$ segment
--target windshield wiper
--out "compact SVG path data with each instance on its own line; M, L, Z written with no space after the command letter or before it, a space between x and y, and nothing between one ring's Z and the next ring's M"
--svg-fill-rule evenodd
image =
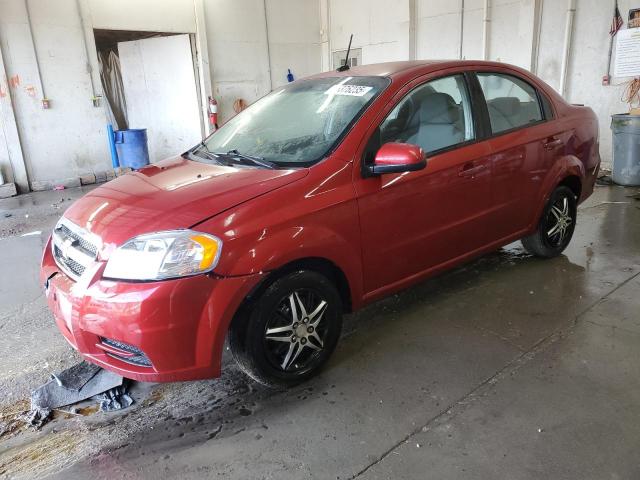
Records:
M241 154L236 148L225 153L211 153L211 155L220 156L224 156L240 160L247 164L257 165L266 168L272 169L276 168L276 164L268 161L261 157L249 156L250 155Z
M229 162L224 162L219 156L210 151L204 141L185 153L191 155L196 156L200 158L205 158L213 161L221 165L229 166Z

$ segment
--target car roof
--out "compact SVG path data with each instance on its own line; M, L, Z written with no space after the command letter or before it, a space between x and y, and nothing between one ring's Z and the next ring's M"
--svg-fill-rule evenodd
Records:
M515 74L528 81L546 93L556 105L556 109L563 105L567 106L566 101L554 89L532 73L520 67L510 64L500 62L477 60L418 60L414 61L400 61L363 65L354 67L342 72L332 70L304 78L298 81L318 78L339 77L376 76L390 78L393 83L403 84L423 75L443 70L456 69L465 70L470 69L495 70Z
M461 68L470 66L479 67L505 67L513 70L517 72L522 70L512 65L496 62L477 60L416 60L414 61L400 61L363 65L349 68L348 70L341 72L333 70L314 75L306 78L315 78L345 76L369 76L394 77L415 74L424 74L439 70L450 68Z

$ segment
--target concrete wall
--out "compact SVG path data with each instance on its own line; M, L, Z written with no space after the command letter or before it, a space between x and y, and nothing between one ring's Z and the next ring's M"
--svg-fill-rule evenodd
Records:
M98 29L109 29L169 32L184 33L196 33L194 6L193 2L188 0L83 0L88 2L92 27ZM61 0L55 0L56 4Z
M206 24L214 94L220 104L221 118L223 122L235 114L232 107L234 99L241 98L250 103L269 92L271 87L270 82L267 36L265 20L264 4L262 0L217 0L205 3Z
M348 46L350 34L354 34L352 48L362 48L362 62L368 64L396 60L409 60L409 28L410 24L409 1L403 0L329 0L328 4L330 16L330 42L332 51L345 50Z
M267 5L267 18L272 88L287 84L287 69L291 69L295 79L317 73L322 70L321 49L322 37L321 30L319 4L317 0L308 1L292 0L268 0Z
M611 161L612 141L610 126L612 114L628 112L628 105L621 101L625 83L629 78L612 78L611 86L602 86L602 77L606 74L609 43L609 30L613 14L613 2L606 0L578 0L576 11L565 98L572 103L582 103L592 107L600 120L601 155L605 164L609 166ZM541 35L538 59L538 74L555 88L559 89L566 6L566 1L545 0L542 11ZM626 25L630 8L640 8L640 0L619 0L618 4ZM614 71L612 60L611 74Z
M193 33L199 46L200 80L205 96L213 92L219 102L222 121L234 116L233 103L239 97L250 103L285 82L288 67L297 78L332 68L332 52L346 49L350 33L354 34L353 48L362 48L362 62L369 63L417 58L483 58L483 0L465 0L461 46L461 0L135 0L79 0L81 14L75 0L0 0L0 167L6 180L15 180L21 187L45 187L51 182L109 168L110 163L105 133L106 116L102 107L95 108L92 103L93 90L101 92L92 32L93 28ZM534 71L555 87L559 86L567 2L563 0L490 0L488 58L516 64ZM606 68L613 0L578 0L565 96L570 102L590 104L600 117L603 161L608 164L611 158L610 114L627 110L620 100L623 79L614 79L611 88L600 85ZM629 8L640 8L640 0L619 0L625 22ZM51 102L51 110L41 109L42 86ZM32 46L26 10L27 1L31 12L34 42ZM83 37L87 40L92 77L88 72ZM34 53L38 52L42 83L38 79Z
M0 4L0 44L5 62L5 73L8 81L2 85L10 94L21 143L25 166L32 183L54 178L59 179L75 176L109 164L104 137L104 111L92 106L92 92L86 66L86 54L83 46L80 18L75 1L61 1L31 0L30 4L35 52L31 42L24 1L2 0ZM42 80L46 96L51 99L51 109L43 111L41 101L43 95L36 68L35 51L38 51ZM22 162L22 158L11 158L12 164ZM4 115L2 123L9 123ZM5 163L3 171L9 167Z
M321 41L319 0L113 0L0 0L0 92L0 167L6 180L16 180L24 190L46 188L55 183L75 184L79 175L106 170L111 166L105 131L106 117L103 107L93 107L93 93L102 93L92 29L132 30L196 34L200 50L201 83L206 97L212 90L219 102L222 121L234 116L233 103L239 97L250 103L286 81L286 69L290 68L298 78L321 70ZM42 110L42 88L38 79L35 52L38 56L42 81L46 95L51 101L51 110ZM27 4L30 10L35 50L32 45L27 15ZM83 36L88 44L88 59L83 42ZM93 75L88 74L87 62L91 67Z
M411 58L413 48L417 59L455 59L460 58L462 0L327 0L330 20L330 43L332 51L346 49L350 33L354 34L353 48L363 48L363 63L403 60ZM531 66L534 29L535 0L492 0L490 12L492 30L489 39L489 58L516 64L527 68ZM462 57L467 59L482 58L483 0L465 0L464 17L464 34L462 38ZM411 28L415 28L415 40L412 39Z
M462 0L399 0L395 1L373 0L324 0L320 6L329 12L330 33L324 55L346 48L349 34L354 33L354 46L363 48L363 63L402 60L414 57L418 59L483 59L484 0L464 0L464 13L462 13ZM555 88L559 88L567 7L567 0L489 0L489 15L488 59L514 64L533 71ZM577 0L576 14L569 60L568 80L565 95L569 102L589 104L596 112L600 120L601 132L601 151L604 165L609 167L611 159L610 115L629 110L620 100L626 79L613 79L612 86L602 86L602 77L605 73L609 46L609 30L613 16L614 0ZM626 24L629 8L640 8L640 0L619 0L620 10ZM461 14L464 18L461 48ZM329 61L323 58L323 65L329 65Z

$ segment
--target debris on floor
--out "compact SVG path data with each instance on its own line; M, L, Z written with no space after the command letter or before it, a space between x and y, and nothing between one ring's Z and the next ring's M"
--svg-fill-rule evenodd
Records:
M128 384L124 384L120 386L115 387L100 395L97 397L100 401L100 411L106 412L120 410L129 407L133 402L133 400L128 393Z
M37 430L41 428L44 424L48 422L50 418L52 413L51 409L35 407L27 412L20 415L18 417L21 421Z
M610 175L602 175L596 179L596 184L602 186L606 186L615 185Z
M50 419L52 411L61 407L72 405L84 400L92 398L100 402L100 411L112 411L125 408L133 404L133 400L128 394L128 385L124 382L124 378L93 364L83 361L59 373L53 374L48 382L34 390L31 395L31 410L19 417L30 426L39 429Z

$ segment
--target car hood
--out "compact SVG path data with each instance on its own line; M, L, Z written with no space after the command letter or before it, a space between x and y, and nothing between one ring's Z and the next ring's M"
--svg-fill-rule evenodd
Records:
M95 189L73 204L63 215L70 221L101 238L104 246L116 246L135 236L151 232L183 228L188 228L235 206L304 177L308 174L308 168L288 169L238 168L201 163L178 157L148 166L138 171L128 173Z

